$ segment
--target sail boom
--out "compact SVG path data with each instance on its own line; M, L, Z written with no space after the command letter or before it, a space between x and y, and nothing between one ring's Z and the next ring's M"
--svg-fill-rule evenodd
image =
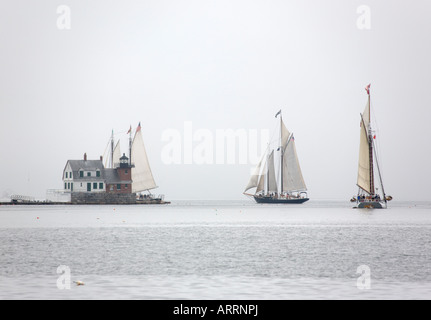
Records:
M371 193L367 190L363 188L363 187L358 184L356 184L360 189L367 193L371 195Z

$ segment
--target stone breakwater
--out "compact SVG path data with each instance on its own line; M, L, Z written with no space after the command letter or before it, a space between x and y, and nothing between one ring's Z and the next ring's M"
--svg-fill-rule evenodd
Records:
M71 204L137 204L136 197L135 193L120 194L110 193L93 193L77 192L71 194Z

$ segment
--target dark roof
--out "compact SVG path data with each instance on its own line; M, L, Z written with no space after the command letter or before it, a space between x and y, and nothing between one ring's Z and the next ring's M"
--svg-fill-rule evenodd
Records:
M109 168L104 170L106 184L113 184L120 183L121 181L116 170L116 169Z
M69 160L70 165L72 169L72 171L78 171L82 169L85 171L96 171L97 169L102 170L104 169L103 161L99 160Z
M73 176L74 179L79 180L79 179L84 180L99 180L104 179L104 166L102 161L100 160L69 160L68 163L69 163L72 170ZM101 174L101 176L100 177L92 176L91 177L85 176L81 178L79 174L80 169L81 170L86 171L95 171L99 170ZM66 165L65 169L67 167L67 163Z
M108 169L104 169L104 173L105 181L106 184L130 184L132 183L131 179L130 181L127 181L121 180L118 174L116 169L110 168L106 168Z
M104 168L103 162L100 160L69 160L68 162L72 170L74 180L91 181L96 181L104 180L106 184L131 184L132 182L131 180L127 181L121 180L117 172L117 169L113 168ZM94 176L89 177L85 175L81 178L79 172L80 170L87 171L95 171L100 170L100 177ZM65 169L67 167L67 163L66 165Z

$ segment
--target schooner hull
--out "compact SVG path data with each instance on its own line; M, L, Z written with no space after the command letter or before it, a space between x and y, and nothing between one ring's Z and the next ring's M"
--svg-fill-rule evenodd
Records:
M384 202L374 201L366 201L362 202L359 202L356 208L365 209L382 209L387 207L384 204Z
M254 196L254 198L257 203L276 204L301 204L309 200L309 198L280 198L264 197L260 197Z

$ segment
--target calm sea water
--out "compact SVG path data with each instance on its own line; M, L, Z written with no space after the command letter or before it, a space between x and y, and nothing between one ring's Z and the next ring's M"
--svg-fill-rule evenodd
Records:
M264 205L245 200L228 202L210 201L173 201L171 205L154 206L0 206L0 299L254 299L431 299L431 203L390 202L388 210L366 210L352 209L349 202L323 201L310 201L301 205ZM71 285L71 289L59 289L58 281L64 274L56 272L59 266L69 267L71 281L84 281L84 286ZM370 272L366 279L358 272L358 267L366 265Z

